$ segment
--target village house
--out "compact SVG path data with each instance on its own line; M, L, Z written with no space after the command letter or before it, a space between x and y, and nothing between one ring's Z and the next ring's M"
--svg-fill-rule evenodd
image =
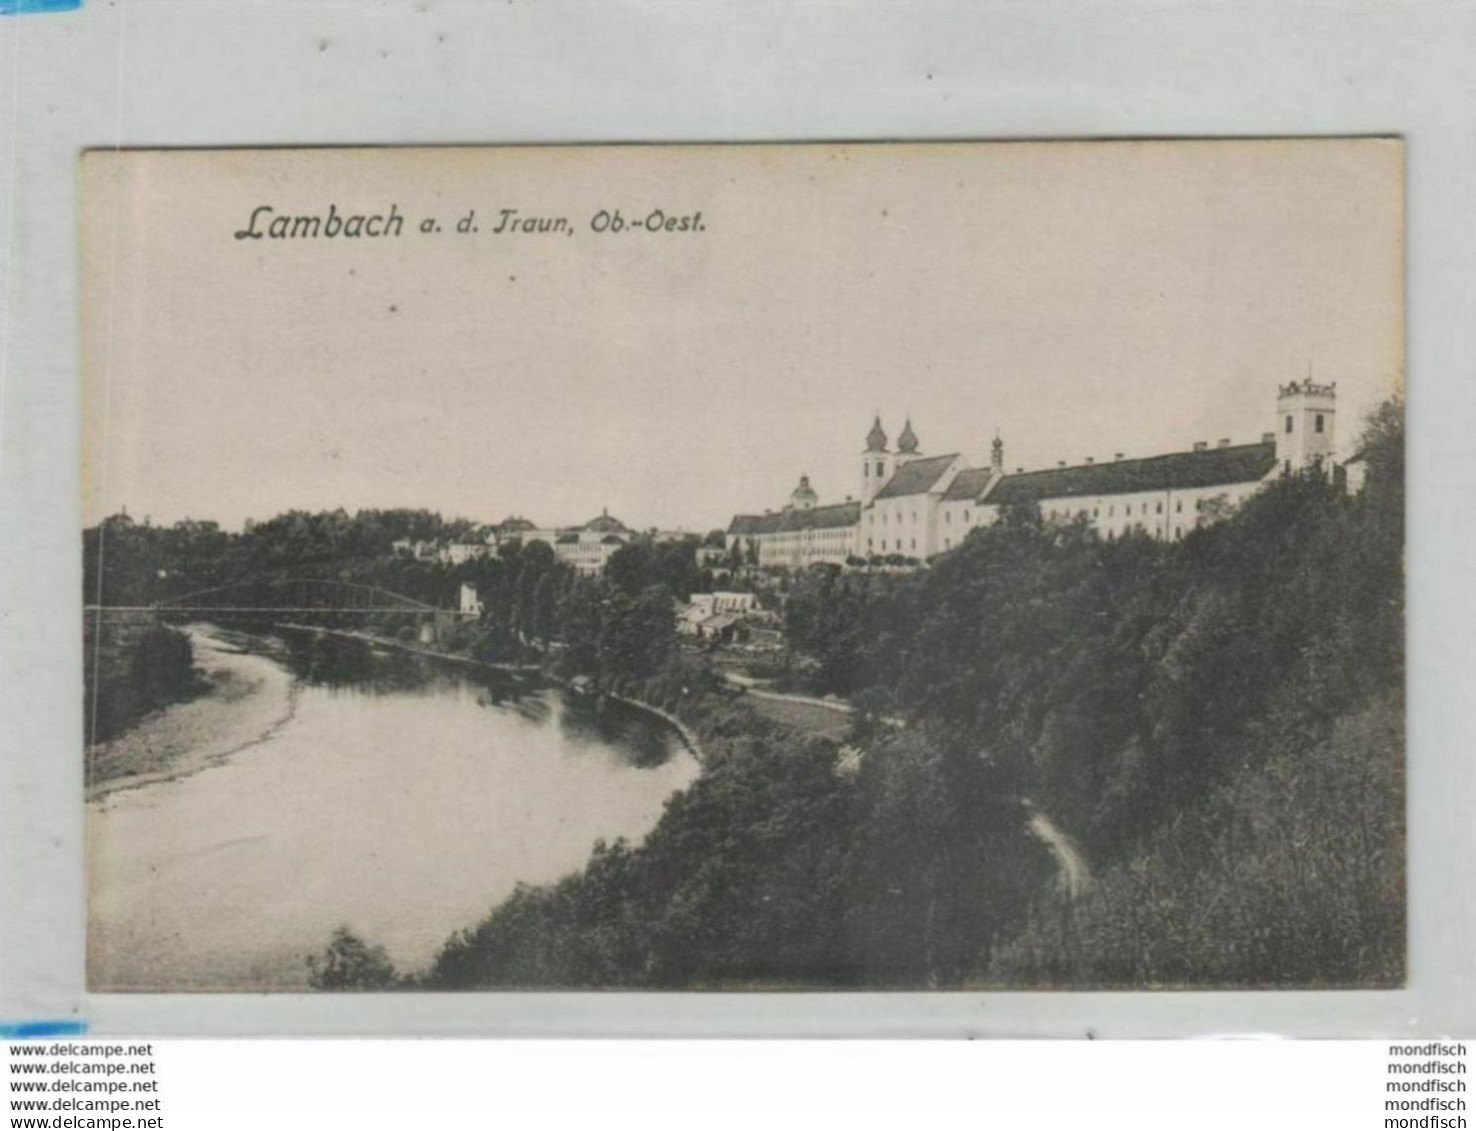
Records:
M702 640L732 641L744 629L747 618L760 612L758 598L754 593L718 591L713 593L693 594L685 605L678 604L677 625L679 635Z

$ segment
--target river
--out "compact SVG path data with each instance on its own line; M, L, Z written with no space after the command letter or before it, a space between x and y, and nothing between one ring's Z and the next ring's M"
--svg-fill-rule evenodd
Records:
M319 953L339 925L383 946L401 971L424 969L450 934L478 922L519 883L549 882L582 867L596 839L641 839L657 821L667 798L697 777L698 764L669 725L636 707L594 702L524 678L370 647L362 642L297 631L261 640L194 625L196 662L224 682L249 664L272 669L278 678L254 680L249 696L216 695L168 709L149 724L168 733L177 713L172 742L200 746L240 725L244 699L279 693L279 715L241 747L191 763L187 749L174 762L193 771L99 794L89 804L89 984L94 991L288 991L308 988L306 958Z

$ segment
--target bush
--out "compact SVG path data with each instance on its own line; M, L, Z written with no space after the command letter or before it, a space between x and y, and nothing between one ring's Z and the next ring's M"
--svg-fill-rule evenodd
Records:
M334 931L330 942L321 956L307 958L310 982L314 989L334 991L388 990L397 984L398 976L383 947L369 944L344 926Z
M187 635L167 625L155 623L136 636L128 637L126 627L103 626L99 629L111 642L95 649L85 666L84 717L89 742L111 740L153 710L197 696L210 689L200 670L194 666L191 643Z

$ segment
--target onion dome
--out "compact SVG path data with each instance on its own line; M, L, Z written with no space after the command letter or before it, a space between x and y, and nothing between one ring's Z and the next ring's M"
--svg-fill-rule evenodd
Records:
M867 437L867 452L884 452L887 448L888 438L882 427L878 414Z
M917 454L919 442L917 437L912 428L909 417L898 440L898 449L900 453L911 454Z
M810 509L818 504L818 495L812 488L809 481L808 475L801 475L798 486L790 496L790 505L796 509Z

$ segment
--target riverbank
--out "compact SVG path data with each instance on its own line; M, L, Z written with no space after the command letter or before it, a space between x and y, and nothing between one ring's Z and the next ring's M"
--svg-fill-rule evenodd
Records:
M325 634L345 638L361 640L369 644L436 659L515 674L546 674L540 665L481 660L458 653L453 653L370 633L289 622L281 622L274 627Z
M279 627L320 633L359 640L372 644L434 659L514 674L533 675L575 693L601 695L644 711L662 720L676 732L687 749L701 766L705 762L701 742L693 729L672 713L642 700L596 687L584 691L569 680L554 674L545 666L481 660L456 653L451 653L362 632L288 623L283 623Z
M674 714L644 701L607 691L597 693L647 712L661 719L674 729L699 765L705 765L703 747L694 730Z
M293 677L273 660L233 643L231 634L212 627L194 625L186 627L197 665L203 673L210 690L189 701L171 705L149 715L116 739L91 746L86 753L86 798L91 802L114 792L178 778L211 767L244 748L264 740L292 718L295 702Z

